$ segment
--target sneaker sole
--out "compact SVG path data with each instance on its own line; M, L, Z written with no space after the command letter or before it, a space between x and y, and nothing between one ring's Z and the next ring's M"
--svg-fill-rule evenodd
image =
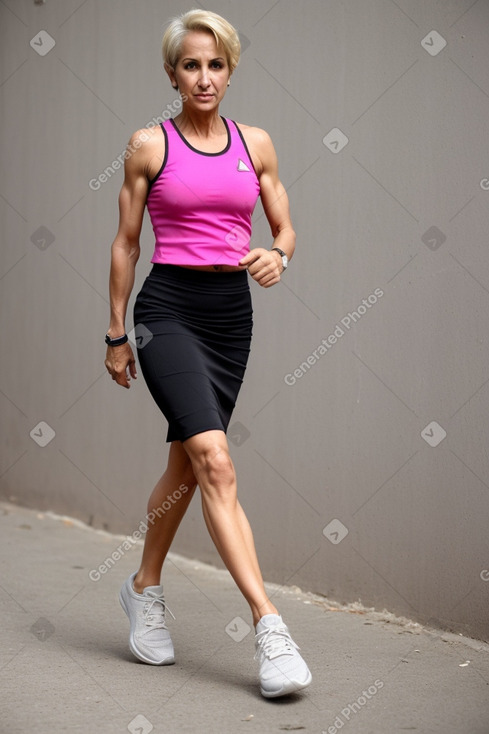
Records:
M157 662L146 657L138 650L135 644L133 632L131 628L129 639L129 646L131 651L136 658L145 663L158 666L167 665L171 665L175 663L175 656L170 656L162 661ZM124 600L121 592L119 595L119 600L121 605L130 622L130 617Z
M260 691L262 695L266 698L274 698L282 696L287 695L300 691L309 686L312 680L312 675L309 671L309 675L305 682L300 683L292 681L289 682L288 685L284 686L278 691L265 691L260 686Z

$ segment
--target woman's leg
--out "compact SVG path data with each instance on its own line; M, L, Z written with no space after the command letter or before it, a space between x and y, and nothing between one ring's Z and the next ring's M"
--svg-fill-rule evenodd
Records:
M213 430L198 434L186 440L183 445L191 460L194 474L201 489L203 513L210 534L222 559L251 607L254 625L264 614L277 614L277 610L267 597L256 555L252 532L246 516L237 499L236 477L224 432Z
M162 566L177 530L195 491L196 483L190 459L181 442L171 442L167 469L156 485L149 499L147 508L148 514L145 522L148 527L145 537L144 546L140 567L134 581L134 590L140 594L146 586L159 585Z

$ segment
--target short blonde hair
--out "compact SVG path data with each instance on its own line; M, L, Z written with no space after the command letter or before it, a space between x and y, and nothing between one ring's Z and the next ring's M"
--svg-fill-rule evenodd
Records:
M200 9L194 9L172 19L164 34L162 42L162 53L164 63L175 69L181 50L182 41L189 31L204 31L212 33L217 45L221 45L224 49L231 75L238 64L241 50L240 40L236 29L225 19L216 13Z

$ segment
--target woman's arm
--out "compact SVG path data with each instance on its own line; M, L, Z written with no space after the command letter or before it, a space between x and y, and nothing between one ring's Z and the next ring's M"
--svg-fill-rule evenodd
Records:
M119 197L119 228L111 249L111 262L109 288L110 300L110 323L108 333L111 338L116 338L125 334L125 320L128 301L134 284L136 264L140 253L139 240L148 188L147 165L149 151L141 143L141 131L137 131L130 139L127 150L130 154L126 156L124 181ZM127 343L116 347L107 347L105 366L115 381L126 388L130 388L130 378L137 378L135 360L131 346Z
M273 144L268 134L263 130L256 128L247 128L244 132L250 143L250 153L252 153L260 184L260 195L266 217L269 223L274 240L272 247L277 247L284 251L290 261L294 253L295 248L296 236L291 222L288 197L284 187L279 178L278 169L278 161ZM280 275L283 270L281 255L275 251L262 248L254 248L240 261L240 265L247 266L250 274L262 287L269 287L280 281Z

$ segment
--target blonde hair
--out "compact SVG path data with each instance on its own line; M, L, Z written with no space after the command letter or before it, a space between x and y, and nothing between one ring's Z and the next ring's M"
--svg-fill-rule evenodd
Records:
M182 43L187 33L191 31L204 31L212 33L217 44L223 47L231 75L238 64L241 48L239 37L235 28L224 18L213 12L199 9L194 9L172 19L164 34L162 42L162 53L164 63L174 69L178 61Z

